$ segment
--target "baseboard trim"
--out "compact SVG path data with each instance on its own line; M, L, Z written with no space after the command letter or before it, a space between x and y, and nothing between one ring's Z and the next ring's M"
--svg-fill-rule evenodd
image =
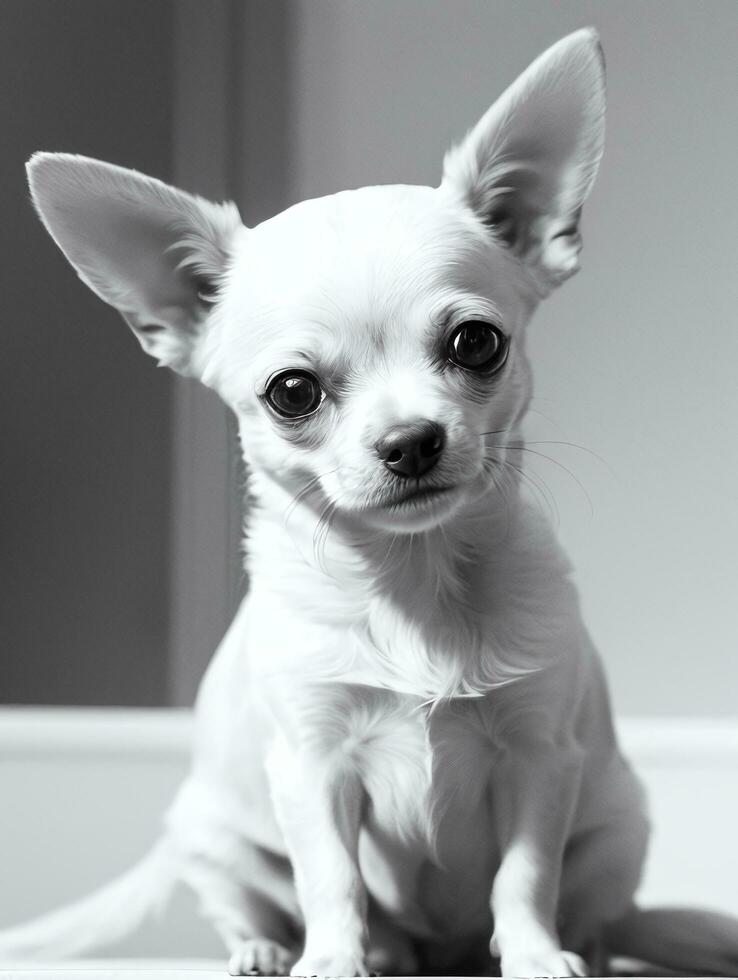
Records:
M0 751L4 757L43 753L51 755L74 752L92 755L111 753L130 756L153 755L186 758L192 741L193 717L190 709L152 709L0 706ZM738 766L738 718L674 717L622 717L616 724L624 753L636 764L663 765L678 767L713 764Z

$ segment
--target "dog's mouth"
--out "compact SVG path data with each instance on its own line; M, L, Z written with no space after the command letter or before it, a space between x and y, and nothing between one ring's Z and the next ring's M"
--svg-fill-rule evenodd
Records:
M434 486L416 487L394 497L386 502L384 506L389 509L420 507L433 502L443 496L452 492L457 488L453 485L447 485L438 487Z
M373 502L362 509L363 516L370 525L377 526L392 531L420 531L434 526L449 516L459 504L463 490L460 484L439 485L419 485L414 482L412 486L396 485L392 487L386 487L381 499Z

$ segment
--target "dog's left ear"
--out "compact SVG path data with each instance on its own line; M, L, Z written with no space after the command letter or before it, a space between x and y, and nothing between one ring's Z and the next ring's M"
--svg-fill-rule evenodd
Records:
M596 30L587 27L562 39L538 57L492 106L460 144L445 157L442 186L458 196L492 229L498 239L517 254L529 269L540 292L545 293L578 270L581 245L578 224L582 205L594 181L603 149L605 104L604 61Z
M27 165L31 196L45 227L82 279L99 297L119 310L146 352L183 375L199 376L198 350L221 279L226 272L236 237L243 226L234 203L215 204L140 173L86 157L60 153L36 153Z

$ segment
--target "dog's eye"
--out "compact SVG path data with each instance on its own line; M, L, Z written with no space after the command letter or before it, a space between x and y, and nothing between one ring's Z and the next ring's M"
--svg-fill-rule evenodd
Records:
M208 280L200 278L195 281L195 286L198 299L206 306L211 306L215 304L217 297L218 288L216 284Z
M508 340L504 333L495 325L482 321L467 321L456 328L449 339L447 351L449 359L458 366L470 371L495 370L501 368L507 358L508 348Z
M269 383L265 393L265 397L270 406L280 415L286 418L297 419L310 415L317 410L322 402L324 394L316 377L309 372L301 370L289 370L276 375Z

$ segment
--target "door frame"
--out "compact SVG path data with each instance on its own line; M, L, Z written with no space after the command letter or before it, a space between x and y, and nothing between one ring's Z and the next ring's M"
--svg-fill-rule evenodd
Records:
M174 57L172 160L173 183L214 200L235 199L246 224L253 224L285 206L289 199L289 73L292 17L289 0L178 0L172 5ZM173 397L171 558L168 673L170 705L191 705L204 669L229 624L247 586L241 553L245 477L240 457L235 419L214 393L191 381L176 377Z

